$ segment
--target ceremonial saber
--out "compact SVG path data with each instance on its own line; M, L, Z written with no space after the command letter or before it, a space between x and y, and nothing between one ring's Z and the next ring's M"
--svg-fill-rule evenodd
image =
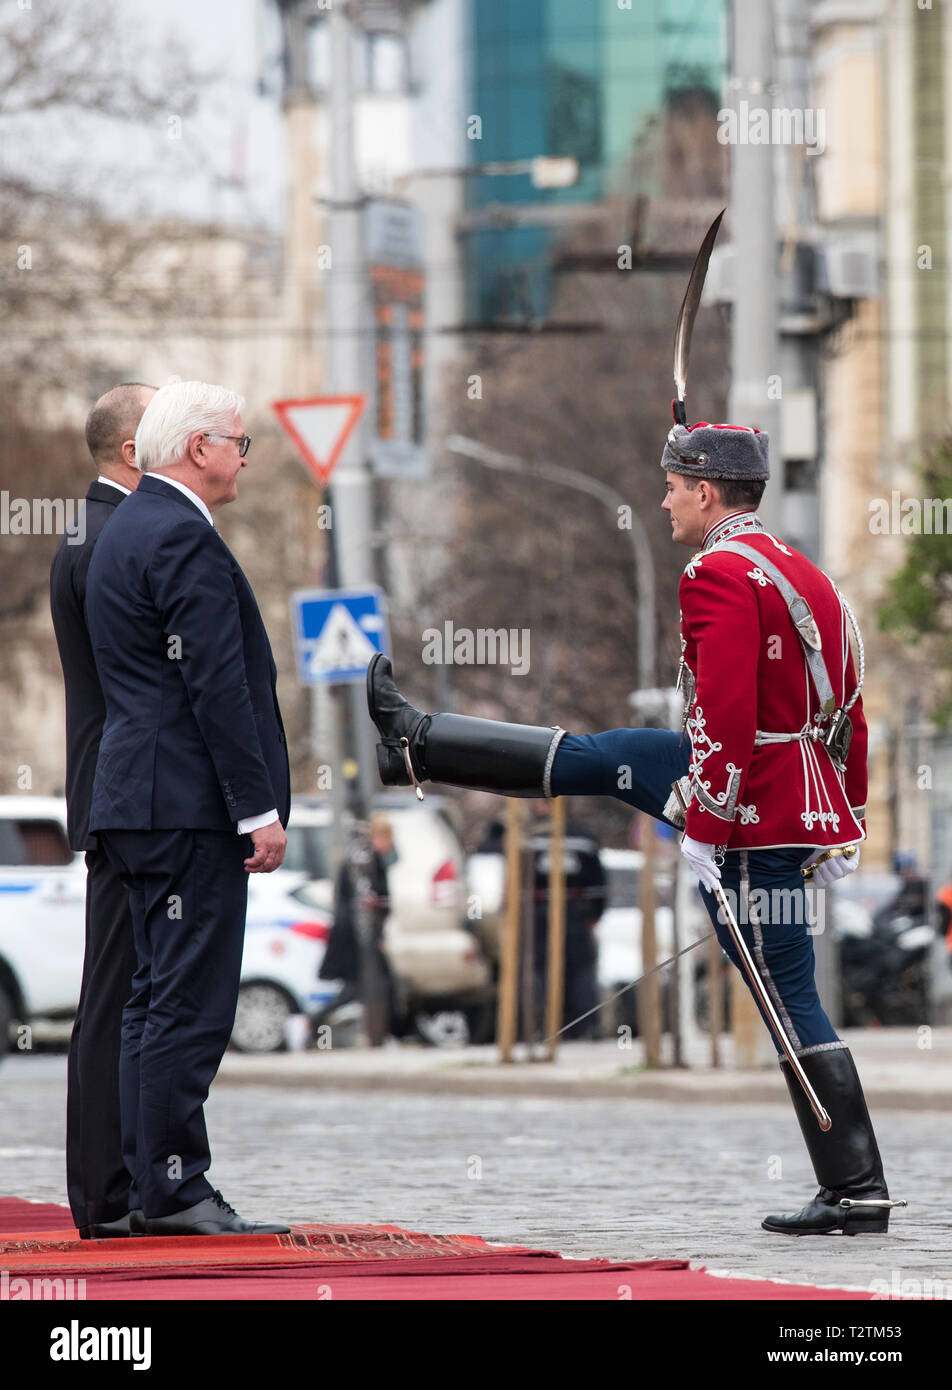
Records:
M712 891L739 955L752 992L769 1019L787 1059L807 1097L821 1131L829 1131L832 1123L828 1113L816 1093L799 1060L771 999L768 994L735 918L723 887L718 882Z

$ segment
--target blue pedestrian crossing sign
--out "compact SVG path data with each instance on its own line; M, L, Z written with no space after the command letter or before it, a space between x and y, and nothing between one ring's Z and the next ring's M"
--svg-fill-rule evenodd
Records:
M361 590L303 590L292 593L292 625L300 677L304 683L315 684L356 682L364 678L369 661L378 652L390 653L389 637L383 592L374 586Z

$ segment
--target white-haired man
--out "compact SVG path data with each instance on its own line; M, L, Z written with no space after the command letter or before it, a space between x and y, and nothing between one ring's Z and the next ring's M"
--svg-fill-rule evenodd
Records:
M290 790L286 742L276 696L276 671L263 622L247 579L213 525L212 514L237 496L237 479L251 445L240 418L244 400L222 386L180 381L158 390L141 418L134 445L142 480L101 536L88 575L86 613L107 711L95 774L90 821L131 895L138 966L123 1018L120 1083L124 1157L132 1178L132 1232L151 1235L281 1233L288 1227L244 1221L204 1177L211 1162L202 1108L233 1027L238 991L249 872L270 872L283 862Z

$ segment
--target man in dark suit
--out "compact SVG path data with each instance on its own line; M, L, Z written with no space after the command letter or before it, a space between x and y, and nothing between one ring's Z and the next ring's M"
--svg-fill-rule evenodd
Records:
M129 1233L129 1175L122 1158L118 1077L122 1009L129 997L136 958L128 896L109 860L88 827L94 774L105 709L86 624L85 607L87 572L100 533L123 499L136 489L140 476L135 460L134 432L155 388L138 383L123 383L99 398L86 421L86 441L99 475L87 491L82 527L61 539L51 567L51 612L65 680L67 751L66 789L68 832L72 849L86 852L86 943L80 1000L70 1039L67 1106L67 1185L72 1217L83 1238L122 1236Z
M88 572L87 603L90 635L107 708L89 817L131 896L138 964L123 1021L120 1079L124 1153L132 1180L133 1228L151 1235L285 1233L287 1226L247 1222L240 1217L204 1177L211 1161L202 1108L233 1028L240 973L249 872L271 872L283 861L290 801L290 775L270 644L249 583L213 525L212 514L237 496L237 480L250 444L241 420L242 398L223 388L199 382L177 382L158 390L142 417L136 436L136 459L143 477L101 537Z

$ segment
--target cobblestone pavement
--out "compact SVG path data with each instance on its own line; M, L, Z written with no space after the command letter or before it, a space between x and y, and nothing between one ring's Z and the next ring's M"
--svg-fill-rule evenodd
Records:
M888 1237L794 1239L768 1235L758 1225L764 1213L796 1209L815 1192L815 1182L790 1108L767 1103L706 1105L649 1101L397 1094L224 1085L213 1091L206 1110L214 1157L211 1177L237 1209L249 1217L392 1224L429 1231L477 1233L493 1241L522 1243L578 1257L687 1258L714 1271L832 1286L870 1288L871 1282L938 1281L952 1297L952 1211L948 1197L948 1116L932 1112L878 1112L877 1127L894 1195L907 1197L911 1206L894 1214ZM65 1056L11 1056L0 1067L0 1193L66 1202L64 1164Z

